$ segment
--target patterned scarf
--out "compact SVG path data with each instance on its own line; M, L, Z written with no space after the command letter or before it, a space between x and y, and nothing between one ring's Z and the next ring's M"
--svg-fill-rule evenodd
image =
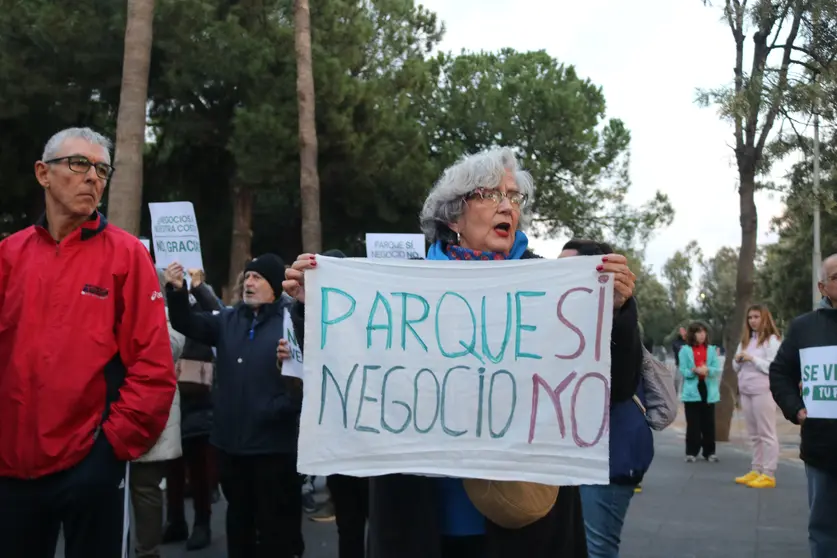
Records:
M502 253L491 252L487 251L476 251L456 245L451 244L446 247L445 254L452 260L484 260L488 261L493 260L507 260L508 256Z

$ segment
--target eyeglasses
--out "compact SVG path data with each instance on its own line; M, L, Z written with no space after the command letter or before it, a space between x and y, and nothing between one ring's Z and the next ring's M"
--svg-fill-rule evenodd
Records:
M517 208L521 208L525 207L528 201L528 195L517 191L503 192L498 189L492 189L478 188L466 196L466 199L470 199L479 198L486 201L491 201L498 205L501 203L504 198L508 200L513 207Z
M115 170L112 166L105 163L94 163L83 156L74 155L72 156L62 157L45 161L46 164L55 164L64 161L66 161L71 171L82 174L86 174L92 165L95 169L96 174L100 179L109 180Z

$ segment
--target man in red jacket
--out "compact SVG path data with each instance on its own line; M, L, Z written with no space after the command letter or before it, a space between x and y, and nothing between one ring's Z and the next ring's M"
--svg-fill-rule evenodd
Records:
M174 395L176 382L160 286L148 252L138 239L109 224L96 209L112 172L109 140L88 128L59 131L46 145L42 160L35 164L35 176L45 192L46 211L37 224L0 241L0 544L3 558L53 558L59 530L63 524L66 558L117 558L125 542L123 528L126 463L142 455L156 441L165 426Z

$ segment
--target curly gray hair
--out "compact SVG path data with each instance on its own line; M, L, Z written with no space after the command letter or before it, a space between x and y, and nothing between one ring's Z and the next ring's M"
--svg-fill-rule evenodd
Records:
M517 157L510 148L494 148L471 155L466 155L453 165L446 169L427 197L420 214L420 227L431 245L438 240L447 243L456 242L456 236L448 224L458 222L465 209L464 197L478 188L495 189L499 187L506 172L511 172L519 189L530 199L534 196L534 185L532 177L529 173L519 168ZM529 213L524 209L520 215L519 228L523 228L528 223Z

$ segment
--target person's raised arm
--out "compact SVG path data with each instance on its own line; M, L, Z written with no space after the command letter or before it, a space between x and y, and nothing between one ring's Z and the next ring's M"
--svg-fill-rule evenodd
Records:
M282 282L283 291L295 299L289 310L294 330L300 349L304 351L304 322L305 294L304 275L306 270L316 268L316 254L300 254L296 261L285 272L285 281Z
M195 311L190 307L188 293L185 284L182 265L173 262L165 270L166 289L170 319L173 328L188 338L207 345L216 346L220 335L221 320L219 312L205 312Z
M130 251L128 269L125 276L117 279L115 332L118 349L118 358L125 367L125 377L117 401L111 405L109 414L103 425L103 430L117 457L122 460L133 460L145 453L161 434L167 421L175 393L176 379L163 297L155 268L148 251L137 241Z
M638 325L636 300L632 296L619 308L614 310L611 334L611 399L615 402L623 401L631 398L636 392L642 365L642 345Z
M201 311L221 311L224 307L221 302L212 290L212 288L203 281L204 274L202 270L190 269L188 270L191 280L191 293L195 298Z

